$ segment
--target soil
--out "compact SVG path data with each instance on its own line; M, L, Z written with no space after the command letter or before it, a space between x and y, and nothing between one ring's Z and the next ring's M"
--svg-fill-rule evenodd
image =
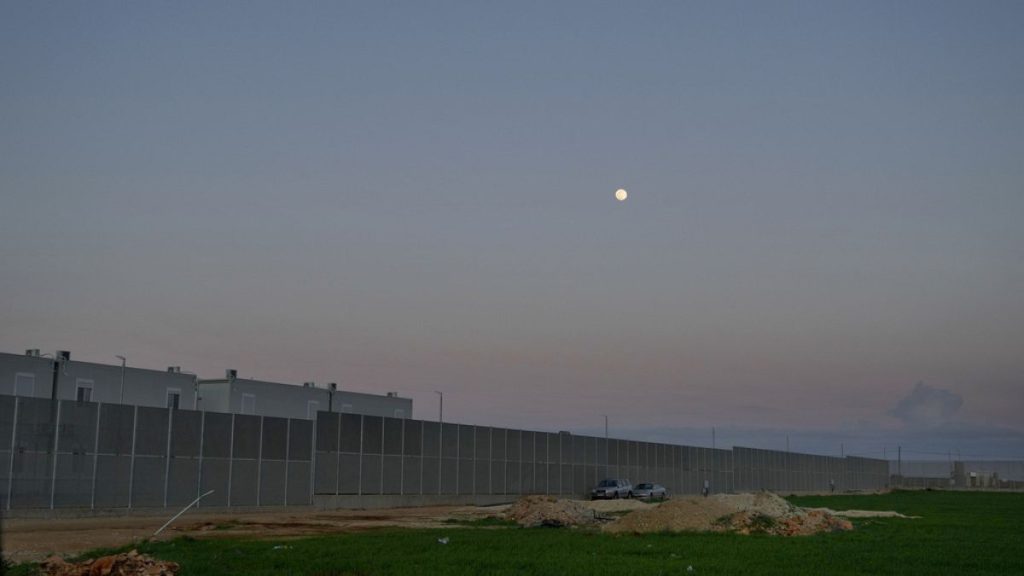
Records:
M490 517L501 517L508 506L435 506L427 507L363 510L224 513L187 513L162 532L156 539L165 540L187 535L196 538L290 538L331 533L355 532L386 527L429 528L458 528L458 521L469 521ZM40 561L53 555L70 556L98 548L113 548L128 545L148 538L167 521L168 517L149 516L101 517L70 519L3 519L1 548L4 556L14 562Z
M646 533L668 531L697 531L730 532L742 534L761 533L784 536L794 536L853 529L849 521L823 509L805 510L795 506L778 496L768 493L731 495L721 494L706 498L698 497L683 497L650 509L632 512L601 528L608 532Z
M127 553L106 556L77 563L70 563L57 556L50 557L40 564L40 573L46 576L168 576L179 573L179 565L173 562L160 561L133 550Z

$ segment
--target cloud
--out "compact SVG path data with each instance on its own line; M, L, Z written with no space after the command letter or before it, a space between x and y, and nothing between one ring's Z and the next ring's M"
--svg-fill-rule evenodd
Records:
M901 399L889 412L890 415L900 420L907 425L917 427L933 427L950 421L963 405L963 397L953 392L918 382L909 394Z

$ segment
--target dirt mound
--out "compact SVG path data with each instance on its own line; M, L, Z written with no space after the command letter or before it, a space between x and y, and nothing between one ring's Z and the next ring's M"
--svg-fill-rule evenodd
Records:
M54 556L44 561L40 566L40 573L49 576L164 576L177 574L179 567L176 563L159 561L132 550L131 552L103 557L78 563L69 563L58 557Z
M852 529L852 523L822 510L804 510L769 492L757 494L717 495L709 498L693 497L676 499L651 509L635 511L604 527L604 531L640 533L667 531L700 531L733 532L742 534L761 533L786 536L791 536Z
M526 527L547 526L562 527L592 524L596 522L593 511L575 501L558 499L548 496L527 496L521 498L512 505L506 513L509 518Z

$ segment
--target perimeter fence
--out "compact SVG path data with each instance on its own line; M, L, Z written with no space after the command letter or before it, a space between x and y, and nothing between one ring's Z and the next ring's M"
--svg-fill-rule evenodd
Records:
M886 461L854 457L841 458L747 448L719 449L535 431L325 412L318 412L316 420L219 413L0 395L0 506L6 509L72 508L89 509L179 508L212 489L200 507L307 506L316 495L431 495L438 504L463 496L543 494L583 497L601 478L612 477L663 484L672 493L727 492L757 490L785 491L872 490L885 488L889 480Z

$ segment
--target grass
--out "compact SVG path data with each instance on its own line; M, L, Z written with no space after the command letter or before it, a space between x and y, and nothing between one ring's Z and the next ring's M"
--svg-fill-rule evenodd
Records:
M818 507L895 510L921 519L857 519L855 531L794 538L716 534L657 534L641 536L616 536L581 530L559 529L527 529L487 525L490 529L462 528L402 530L394 529L290 540L194 540L186 538L141 546L140 551L182 564L182 575L253 574L368 575L383 574L517 574L817 574L1024 574L1024 494L921 492L900 492L877 496L793 497L797 505ZM18 566L13 574L31 574ZM440 537L448 537L448 545L437 542Z

